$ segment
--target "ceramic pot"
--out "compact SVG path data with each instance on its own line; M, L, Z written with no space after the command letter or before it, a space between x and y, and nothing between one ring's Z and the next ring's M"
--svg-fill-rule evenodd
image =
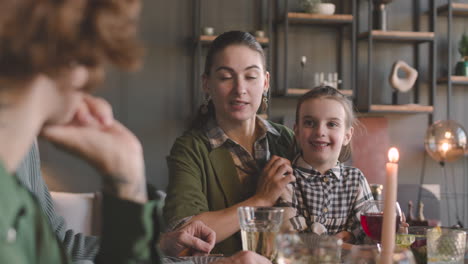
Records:
M214 35L214 28L212 27L205 27L202 29L202 33L205 35L211 36Z
M455 69L455 75L460 76L468 76L468 61L464 60L466 61L461 61L457 62Z
M319 3L316 8L317 9L317 13L327 15L331 15L335 13L335 5L331 3Z

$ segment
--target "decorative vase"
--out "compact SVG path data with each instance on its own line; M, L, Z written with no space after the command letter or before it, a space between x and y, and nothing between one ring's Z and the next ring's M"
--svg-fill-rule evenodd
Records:
M322 3L321 2L321 0L300 0L300 5L303 11L307 13L317 13L318 4Z
M468 61L466 60L462 60L458 62L457 63L455 69L455 75L460 76L467 76L468 78Z

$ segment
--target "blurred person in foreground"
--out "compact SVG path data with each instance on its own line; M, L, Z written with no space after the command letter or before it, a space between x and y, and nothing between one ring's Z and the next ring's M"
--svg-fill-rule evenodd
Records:
M87 94L102 78L104 65L110 64L126 70L137 69L140 63L141 50L136 40L136 25L140 7L140 0L119 1L115 0L92 1L88 0L0 0L0 93L0 188L0 206L2 213L0 220L0 263L71 263L70 258L58 239L34 196L12 175L39 135L85 159L102 173L104 199L102 239L96 263L160 263L161 259L155 247L161 223L153 220L153 214L159 214L156 204L160 201L148 201L142 147L137 138L120 123L112 118L101 118L112 114L103 112L106 103ZM163 235L161 245L170 245L174 248L187 247L176 232ZM257 263L264 261L261 257L252 253L241 252L233 257L233 261ZM209 242L214 240L194 232L188 236L200 236ZM212 236L212 231L203 227L205 235Z

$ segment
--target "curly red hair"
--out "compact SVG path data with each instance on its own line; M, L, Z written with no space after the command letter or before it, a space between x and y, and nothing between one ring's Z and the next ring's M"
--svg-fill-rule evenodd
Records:
M139 66L142 50L136 37L137 20L140 8L140 0L0 0L0 78L10 80L22 80L29 79L40 73L44 73L53 76L68 68L72 65L79 64L86 66L94 73L101 72L103 65L107 63L113 64L123 69L130 70Z

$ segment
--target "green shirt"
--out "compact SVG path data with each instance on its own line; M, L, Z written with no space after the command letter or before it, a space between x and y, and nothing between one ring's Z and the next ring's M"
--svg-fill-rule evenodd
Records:
M251 197L255 192L257 186L242 186L238 177L236 168L231 155L225 147L211 148L207 137L203 130L194 129L187 132L176 140L167 161L169 169L169 182L164 210L164 217L167 223L177 222L188 216L198 215L203 212L220 210L230 207ZM267 133L268 145L271 154L291 159L293 158L293 147L294 137L292 132L288 127L269 122L280 134ZM236 234L217 244L212 252L230 255L242 249L239 231Z
M49 264L54 263L71 263L70 259L60 242L51 228L48 221L35 198L18 182L17 178L7 173L0 162L0 206L1 210L0 221L0 263L28 264L35 263ZM144 205L137 204L132 202L118 199L108 195L104 195L104 203L102 228L103 237L100 251L96 259L96 263L161 263L157 254L153 249L155 244L154 239L159 232L158 223L155 223L156 229L154 231L152 218L157 202L149 202Z

